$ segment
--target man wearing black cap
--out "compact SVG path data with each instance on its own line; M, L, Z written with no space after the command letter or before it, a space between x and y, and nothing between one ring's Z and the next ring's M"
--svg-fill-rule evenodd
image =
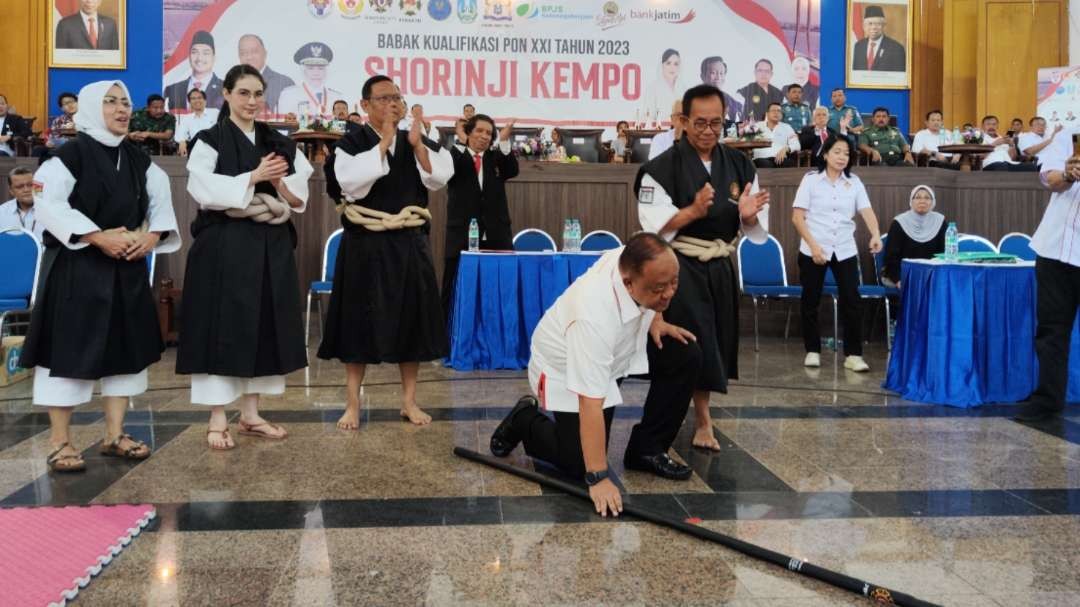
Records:
M222 81L213 71L215 59L215 45L213 35L206 31L197 31L193 37L189 49L189 63L191 70L191 76L184 80L168 85L163 93L170 110L187 109L187 98L190 91L197 88L205 93L207 107L220 109L223 103L222 88Z
M325 120L333 119L332 106L334 100L344 97L343 93L326 85L328 65L333 61L333 50L327 45L320 42L310 42L301 46L294 55L294 62L301 66L304 81L282 90L278 103L278 113L290 113L320 117Z
M883 9L879 6L873 5L866 7L864 12L863 29L866 37L856 43L853 52L852 70L902 72L906 70L906 55L903 45L885 35L886 18Z

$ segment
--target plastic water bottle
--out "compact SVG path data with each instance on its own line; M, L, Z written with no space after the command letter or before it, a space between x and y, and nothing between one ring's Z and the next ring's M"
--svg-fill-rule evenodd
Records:
M563 239L562 237L564 253L572 251L572 238L573 228L572 219L567 218L564 222Z
M575 218L572 221L572 236L573 252L580 252L581 248L581 241L582 237L580 221Z
M471 218L468 230L468 250L471 252L475 252L479 250L479 244L480 236L478 223L476 218Z
M955 222L949 222L946 232L945 239L945 258L948 260L955 260L958 258L959 250L958 239L959 239L957 227Z
M952 142L955 144L959 144L963 143L960 130L958 127L954 127L952 135Z
M939 136L938 141L939 145L948 145L948 132L944 129L939 130Z

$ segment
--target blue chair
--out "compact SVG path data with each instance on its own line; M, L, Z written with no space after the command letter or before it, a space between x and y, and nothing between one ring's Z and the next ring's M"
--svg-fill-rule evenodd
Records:
M557 251L557 247L553 238L541 229L529 228L521 231L516 234L513 239L513 247L515 251L526 252L532 252Z
M785 340L789 333L791 311L790 304L791 300L800 298L802 294L802 287L788 285L782 247L774 236L768 235L768 240L762 244L756 244L745 238L741 239L737 247L738 257L738 275L740 292L751 297L754 315L755 352L759 350L758 311L758 298L765 300L772 298L788 301L785 329Z
M1026 261L1035 261L1036 257L1036 252L1030 247L1031 237L1025 234L1017 232L1013 232L1003 236L999 242L997 247L1000 253L1014 255L1019 258Z
M4 335L5 325L21 326L28 325L28 321L9 322L9 317L15 315L24 315L30 312L33 308L43 251L42 245L32 233L21 228L0 232L0 255L5 267L4 278L0 282L0 336Z
M322 336L323 316L321 295L332 293L333 268L334 269L343 231L343 228L339 228L330 235L325 243L321 270L320 279L311 283L307 297L305 324L305 344L309 344L310 330L310 318L313 295L316 299L316 303L318 307L319 317L320 334Z
M621 240L614 234L605 230L595 230L585 235L582 240L581 245L581 251L604 251L617 248L622 246Z
M958 249L960 253L977 252L994 253L998 253L997 247L991 242L985 238L980 236L969 234L963 234L959 236L958 245Z

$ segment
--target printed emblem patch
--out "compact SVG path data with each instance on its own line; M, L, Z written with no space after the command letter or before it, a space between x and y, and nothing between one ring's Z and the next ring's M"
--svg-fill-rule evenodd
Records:
M639 203L649 204L653 203L654 197L654 187L640 187L639 190Z

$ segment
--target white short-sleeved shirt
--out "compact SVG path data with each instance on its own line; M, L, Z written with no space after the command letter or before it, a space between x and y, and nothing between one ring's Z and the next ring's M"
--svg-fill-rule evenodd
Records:
M855 174L849 177L842 174L834 183L829 180L826 171L808 173L798 187L793 207L806 210L806 223L811 233L828 260L835 254L840 261L856 256L857 250L854 234L855 228L854 216L860 211L872 207L862 181ZM800 244L800 252L808 256L812 255L809 245L803 239Z
M43 237L44 229L44 225L36 221L33 205L24 214L20 209L16 199L12 199L0 205L0 231L15 229L24 229L34 234L39 240Z
M912 140L911 150L913 154L919 154L923 153L938 154L938 148L941 143L941 135L944 131L935 134L928 129L924 129L917 132ZM952 156L951 154L942 154L948 158Z
M178 116L178 124L174 139L178 142L191 140L200 132L213 126L217 123L220 113L219 109L211 108L206 108L201 116L197 116L193 113L185 114Z
M772 145L767 148L758 148L753 151L753 159L768 159L775 158L782 148L786 146L792 153L801 149L798 137L792 127L788 124L782 121L777 124L775 128L770 129L766 121L758 122L758 127L767 139L771 141Z
M1018 142L1018 150L1022 153L1026 150L1042 143L1049 139L1051 131L1049 131L1046 136L1041 136L1033 132L1025 132L1020 134ZM1056 139L1059 138L1071 141L1071 137L1065 136L1066 131L1063 129L1055 138L1055 142L1049 145L1035 154L1039 164L1041 165L1047 155L1052 153L1057 143Z
M1031 247L1039 256L1080 267L1080 183L1074 183L1069 190L1052 194L1043 218L1032 239ZM1040 154L1041 174L1045 184L1047 172L1064 170L1068 159L1072 154L1071 135L1067 128L1057 135L1057 139Z
M652 160L674 145L675 141L675 130L673 128L653 136L650 144L649 155L649 160Z
M544 409L551 411L579 412L579 396L604 399L604 409L622 403L622 398L616 380L632 374L639 374L648 372L646 348L649 327L655 315L654 311L639 307L630 296L623 282L617 265L623 247L607 252L582 276L567 289L545 313L532 335L531 354L528 371L530 384Z
M1009 146L1008 142L995 146L994 150L983 159L982 167L997 163L1004 162L1011 164L1018 164L1018 161L1013 160L1009 154L1010 145ZM983 135L983 144L990 145L993 140L999 138L985 133Z

